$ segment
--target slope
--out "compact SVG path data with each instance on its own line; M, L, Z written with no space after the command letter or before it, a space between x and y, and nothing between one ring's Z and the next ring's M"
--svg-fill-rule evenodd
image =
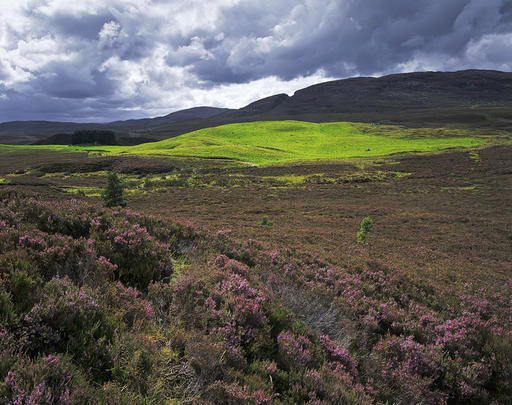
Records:
M477 138L454 136L417 136L411 131L400 128L387 132L385 136L371 130L371 126L357 125L345 122L320 124L296 121L268 121L225 125L196 131L163 141L143 144L126 149L124 153L232 159L262 165L277 164L295 161L380 156L403 152L430 152L453 147L470 147L478 145L481 141Z
M77 131L92 130L110 130L123 133L118 135L120 142L126 144L131 144L130 138L138 138L140 135L130 134L128 132L146 128L179 123L185 121L200 121L228 111L230 109L213 107L195 107L193 108L177 111L161 117L116 121L108 123L86 123L64 122L38 121L13 121L0 123L0 143L13 144L29 144L33 143L48 144L58 141L60 138L45 140L44 138L57 134L61 136L65 133L69 135L73 132ZM153 138L149 136L145 138L146 142ZM144 143L144 139L136 143ZM64 137L63 143L65 144L66 137Z
M335 122L346 121L372 123L376 122L405 125L412 127L439 127L450 125L467 128L472 127L498 129L512 129L512 73L486 70L466 70L455 72L423 72L396 74L380 77L361 77L338 80L318 84L296 91L291 97L285 94L279 94L264 98L237 110L232 110L203 120L185 121L139 130L140 135L163 139L205 128L234 123L276 120L298 120L312 122Z

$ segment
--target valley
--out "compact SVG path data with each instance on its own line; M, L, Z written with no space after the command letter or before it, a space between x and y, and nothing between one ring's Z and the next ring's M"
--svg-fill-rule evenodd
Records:
M226 122L161 139L148 129L153 141L134 145L70 144L0 145L0 402L16 398L38 402L50 391L56 403L163 404L249 404L507 404L512 394L512 295L512 139L508 124L476 125L451 122L435 125L424 116L416 125L376 122L281 119ZM106 208L102 196L111 172L116 172L123 183L127 206ZM373 226L364 244L356 238L363 218L371 218ZM262 104L278 109L293 102L281 96Z

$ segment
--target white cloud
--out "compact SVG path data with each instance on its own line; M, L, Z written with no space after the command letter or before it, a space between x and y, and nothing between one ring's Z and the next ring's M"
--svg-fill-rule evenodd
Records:
M118 38L120 31L121 27L118 23L114 21L110 21L110 22L104 24L104 25L98 35L99 37L100 43L109 44L110 44Z
M259 98L282 92L289 93L299 88L325 80L362 74L366 75L417 70L453 70L465 68L489 68L512 70L512 11L505 0L420 0L413 2L402 0L375 1L371 0L175 0L84 0L76 2L68 0L4 0L0 15L0 116L13 112L14 99L22 106L26 119L40 115L42 103L49 119L71 113L70 118L85 120L88 114L95 117L125 118L135 111L152 115L197 105L239 107Z
M301 76L289 81L282 80L275 76L270 76L245 83L225 84L209 89L205 89L189 87L183 87L176 89L179 91L162 91L159 97L169 105L175 105L181 108L188 108L196 106L205 105L233 108L240 108L248 104L253 101L276 94L283 93L291 95L297 90L323 81L332 80L334 78L326 76L322 70L320 70L312 75L304 77ZM148 110L154 115L158 115L163 113L167 110L161 108L161 106L154 104L152 109L149 105Z
M477 41L471 41L467 48L466 55L467 58L470 63L477 66L482 66L482 61L484 61L484 67L489 68L508 71L512 71L512 62L511 58L512 52L512 32L510 33L485 35Z

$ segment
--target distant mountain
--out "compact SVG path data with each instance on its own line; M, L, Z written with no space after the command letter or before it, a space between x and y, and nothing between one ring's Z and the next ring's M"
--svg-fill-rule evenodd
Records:
M125 144L140 143L148 140L144 138L139 141L138 136L129 132L135 130L150 127L155 127L187 120L205 119L231 110L226 108L206 107L196 107L188 109L177 111L161 117L129 120L98 124L94 123L54 122L46 121L15 121L0 123L0 143L25 144L35 143L44 144L48 144L52 141L63 143L70 138L71 134L76 131L93 130L111 130L121 133L117 136L122 138L121 143ZM51 135L51 139L43 140ZM133 138L137 140L133 143Z
M231 110L226 108L206 107L196 107L193 108L177 111L161 117L142 119L119 121L112 122L107 125L111 129L116 129L120 128L129 130L159 126L167 124L189 120L202 119L209 118Z
M226 113L221 117L235 117L263 114L267 116L295 116L315 114L394 113L414 110L456 108L477 108L507 106L512 106L512 73L480 70L467 70L456 72L424 72L389 75L377 78L369 77L361 77L325 82L296 91L292 97L282 94L257 101L241 109Z
M121 144L132 144L169 138L191 131L225 124L251 121L292 119L312 122L349 121L391 123L414 126L467 125L483 127L512 129L512 73L486 70L467 70L455 72L424 72L397 74L380 77L359 77L332 81L318 84L296 91L293 96L279 94L259 100L237 110L232 110L208 107L200 107L176 112L163 117L149 119L122 121L105 124L84 124L37 122L15 122L0 124L0 143L6 143L8 138L13 142L13 134L19 143L29 143L35 133L39 139L44 135L87 129L113 130L122 133L116 137Z
M512 128L512 73L481 70L467 70L456 72L427 72L396 74L376 78L372 77L361 77L331 81L311 86L297 91L291 97L285 94L280 94L264 98L237 110L233 110L199 121L187 121L151 128L147 131L155 138L163 139L172 137L195 130L231 123L266 120L283 120L290 119L314 122L323 122L346 121L392 123L410 126L422 126L431 127L448 125L489 127L494 128Z

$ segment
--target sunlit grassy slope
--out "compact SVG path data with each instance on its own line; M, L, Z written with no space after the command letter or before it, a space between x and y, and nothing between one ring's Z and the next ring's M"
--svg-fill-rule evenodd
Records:
M414 137L410 131L396 131L391 136L373 135L362 126L344 122L336 123L312 123L296 121L274 121L233 124L199 130L163 141L143 144L125 149L126 153L147 154L158 154L178 156L189 156L213 158L229 158L264 165L294 161L379 156L411 151L426 152L455 147L470 147L478 145L481 141L475 138L465 137Z
M13 146L3 145L0 149L0 154L18 149L40 149L67 152L76 152L85 151L91 154L163 155L179 157L224 158L261 165L266 165L313 160L327 160L349 158L382 156L403 152L434 152L449 148L471 147L478 146L484 140L464 132L446 128L438 129L408 129L401 127L350 123L346 122L330 123L313 123L297 121L270 121L233 124L199 130L158 142L152 142L130 147L124 146L71 146L61 145Z

